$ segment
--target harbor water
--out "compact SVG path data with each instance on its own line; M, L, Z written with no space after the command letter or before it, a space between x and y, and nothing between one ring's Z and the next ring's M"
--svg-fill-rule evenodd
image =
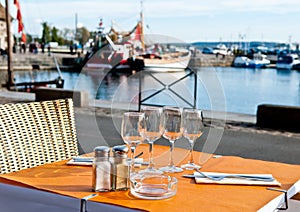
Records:
M116 75L106 74L100 71L83 72L79 73L69 72L62 72L62 76L65 81L64 88L67 89L84 90L88 92L91 98L127 102L138 102L139 94L139 81L141 78L142 97L146 104L169 105L177 105L183 107L189 107L189 103L193 104L194 96L196 97L196 107L203 110L214 110L256 115L257 106L261 104L270 104L296 106L300 106L300 72L296 71L280 70L271 68L263 69L253 69L226 67L202 67L193 70L197 75L191 75L187 77L188 72L156 73L147 74L140 78L138 74L132 75L120 74ZM58 75L56 71L15 71L16 82L41 81L57 78ZM157 92L157 94L148 99L146 98Z

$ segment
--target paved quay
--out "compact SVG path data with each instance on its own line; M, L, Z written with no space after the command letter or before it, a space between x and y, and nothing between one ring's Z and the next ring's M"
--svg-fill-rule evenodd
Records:
M76 54L61 53L57 53L51 52L50 56L47 52L43 53L40 52L36 54L34 53L27 52L25 53L21 53L17 52L12 54L12 66L15 71L28 71L33 69L33 65L36 65L37 68L41 70L56 70L57 68L55 63L55 59L56 59L61 69L68 68L70 68L63 64L63 60L66 59L74 59L78 57ZM2 56L2 58L0 58L0 71L6 71L7 69L7 58Z
M300 159L299 155L300 149L300 133L293 133L289 132L264 129L260 129L255 126L255 116L239 114L227 114L228 121L220 120L212 121L210 111L204 111L205 130L203 136L195 143L195 151L204 151L208 136L215 133L221 136L216 138L212 135L212 139L220 139L219 143L212 140L217 146L213 153L219 155L230 155L261 160L279 162L291 164L300 164ZM124 144L119 134L119 130L121 121L121 116L124 111L119 108L110 109L111 105L107 102L103 101L91 101L92 106L84 108L75 108L75 115L78 138L81 148L80 153L92 152L95 146L102 145L107 145L111 146ZM0 90L0 104L10 103L27 102L35 101L35 95L30 93L22 93ZM300 202L296 200L289 200L289 209L286 211L293 212L300 211ZM187 141L181 139L176 142L176 147L188 148ZM168 143L165 139L161 139L155 144L168 145ZM213 117L224 117L224 114L220 113Z
M203 136L196 142L195 149L202 152L208 135L215 131L220 135L220 142L216 149L213 153L223 155L231 155L263 160L280 162L292 164L300 164L300 159L299 155L300 149L300 132L279 131L268 129L261 129L256 127L255 122L255 116L231 113L227 115L227 120L212 120L209 111L204 111L205 130ZM84 152L91 152L95 146L105 144L112 146L119 144L123 144L119 131L121 116L124 111L120 108L115 108L111 109L109 102L103 101L95 101L95 103L91 101L90 107L82 108L75 108L76 122L79 142L82 147ZM9 92L11 91L0 90L0 104L9 103L35 101L35 95L31 93ZM181 147L187 147L187 141L180 140L175 144ZM216 118L225 116L220 112L213 116ZM166 145L168 143L163 139L157 142Z

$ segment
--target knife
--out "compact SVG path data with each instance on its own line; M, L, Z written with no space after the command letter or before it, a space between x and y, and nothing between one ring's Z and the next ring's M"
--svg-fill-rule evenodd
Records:
M89 157L74 157L73 160L75 162L85 162L92 163L93 162L93 158Z
M237 175L239 174L235 175L231 174L232 175L227 175L223 178L237 178L251 180L260 181L264 181L269 182L274 181L274 178L272 177L257 176L243 175ZM183 176L183 177L188 178L196 178L196 177L200 178L204 178L206 177L199 175L200 176L196 176L192 174L186 174L184 175ZM221 175L215 175L213 176L218 176L218 177ZM209 175L212 176L214 175Z

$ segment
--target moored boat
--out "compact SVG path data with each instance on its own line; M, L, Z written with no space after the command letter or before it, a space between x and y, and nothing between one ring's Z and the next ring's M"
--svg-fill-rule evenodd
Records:
M189 51L178 51L178 52L162 54L163 55L155 55L151 54L139 56L136 58L143 60L145 69L151 71L155 72L176 71L181 71L187 68L188 65L190 60L191 54Z
M126 33L120 33L112 28L109 33L113 33L110 38L108 34L104 34L102 30L99 30L99 38L105 37L107 41L107 45L99 49L91 54L86 63L85 68L90 69L101 69L105 70L110 69L114 71L128 72L133 70L138 71L142 70L144 68L148 71L162 72L171 71L184 71L188 65L191 57L191 53L188 49L175 47L177 43L160 43L155 36L147 35L148 39L152 42L145 42L145 37L143 28L143 14L141 10L140 19L134 28L130 31ZM118 37L118 42L112 40L111 37Z
M233 62L233 66L236 67L249 67L250 61L251 61L248 57L244 56L239 56L235 57L235 58Z
M299 66L300 62L299 57L297 54L289 54L287 55L282 55L278 56L278 59L276 64L276 68L279 69L285 69L290 70L294 68L295 67Z
M266 55L259 53L253 55L253 59L251 59L245 56L238 56L234 59L233 64L234 67L238 67L255 68L263 68L270 64L270 60L266 59Z
M267 66L268 65L270 65L270 60L268 60L266 55L259 53L255 53L257 54L253 54L253 58L254 59L250 60L249 67L252 68L263 68Z
M134 70L141 70L144 66L143 61L138 60L133 58L131 52L131 47L132 48L130 43L115 44L111 41L109 37L106 38L109 40L109 44L103 47L92 53L90 57L88 59L85 65L85 69L90 70L109 70L115 72L131 72Z

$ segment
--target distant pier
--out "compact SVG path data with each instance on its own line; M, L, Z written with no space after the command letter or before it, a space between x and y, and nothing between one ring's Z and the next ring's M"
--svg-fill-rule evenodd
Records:
M192 57L189 64L189 67L228 67L232 66L233 61L235 57L234 55L224 55L206 54L198 53Z

